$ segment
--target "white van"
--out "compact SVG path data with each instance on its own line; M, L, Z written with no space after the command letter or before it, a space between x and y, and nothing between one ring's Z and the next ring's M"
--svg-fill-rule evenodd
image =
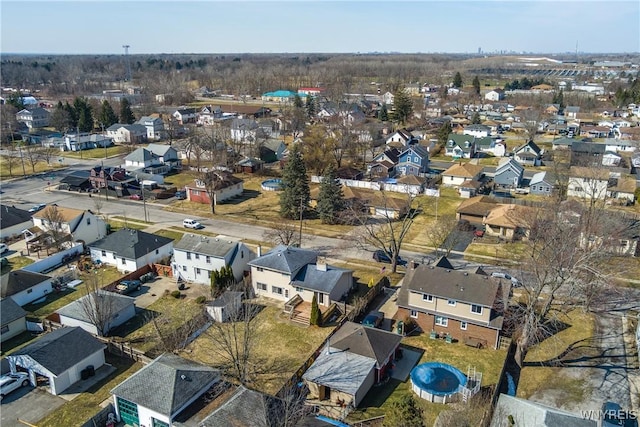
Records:
M193 219L184 219L183 221L183 225L185 228L198 229L204 228L201 223Z

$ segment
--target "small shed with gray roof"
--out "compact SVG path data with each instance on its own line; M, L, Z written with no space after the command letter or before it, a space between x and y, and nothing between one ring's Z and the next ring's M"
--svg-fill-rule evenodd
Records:
M170 426L178 415L208 391L212 386L220 381L220 375L218 370L180 357L173 354L163 354L111 390L118 420L130 425L161 426Z
M32 386L38 385L38 378L44 378L48 383L51 394L56 395L60 394L70 386L83 378L83 372L90 372L99 368L105 364L104 344L79 327L64 327L43 335L27 346L7 356L12 372L16 372L18 367L28 372Z
M112 329L124 323L136 315L135 303L135 298L106 291L100 290L83 297L61 308L57 312L60 317L60 323L64 326L72 327L77 326L94 335L104 336Z

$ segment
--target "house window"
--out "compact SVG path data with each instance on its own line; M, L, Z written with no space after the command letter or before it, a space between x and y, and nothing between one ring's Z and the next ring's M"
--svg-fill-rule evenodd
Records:
M103 250L102 249L101 254L104 258L106 256L106 252L107 251Z
M448 318L441 316L435 316L435 324L438 326L448 327Z
M187 259L187 260L191 260L191 253L189 252L186 253Z
M112 255L114 260L117 258L115 253L113 254Z
M424 293L422 297L423 301L432 302L433 302L433 295L425 294Z
M182 266L183 272L186 272L187 270L187 266Z
M201 270L200 268L196 268L196 275L200 275L201 274Z
M284 293L285 298L288 298L289 296L289 291L290 290L286 289L285 288Z
M0 328L0 333L2 333L3 334L8 332L9 330L9 329L8 325L4 325L6 326L2 326L1 330Z
M155 252L156 255L160 254L159 253L159 249L156 249Z
M258 272L262 272L265 270L261 267L258 267L256 268Z
M623 247L627 247L628 245L628 241L626 240L621 240L620 242L620 246Z
M244 253L245 252L241 251L241 259L245 258L244 257Z
M199 254L196 253L195 255L195 259L198 260L199 260Z
M283 288L274 286L272 286L272 293L280 295L284 294L283 293Z
M33 292L33 289L28 289L27 291L27 295L28 294Z
M456 300L452 300L450 298L447 302L448 305L451 306L456 306Z
M121 258L121 263L124 264L126 263L126 259L125 258Z
M89 225L91 224L91 219L89 218L88 217L86 222L88 226Z
M257 282L256 286L258 290L267 291L267 284L259 282Z
M206 263L210 264L211 262L211 258L210 256L206 256Z
M463 330L467 330L467 322L461 321L460 324L460 329Z
M414 310L410 310L410 317L413 318L418 318L418 311Z
M471 313L477 314L481 315L483 311L483 310L482 306L473 304L471 306Z
M298 293L303 293L304 291L305 290L301 287L295 287L295 291Z

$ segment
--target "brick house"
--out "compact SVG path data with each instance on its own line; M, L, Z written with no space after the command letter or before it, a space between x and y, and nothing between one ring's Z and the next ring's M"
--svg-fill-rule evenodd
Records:
M510 292L510 283L482 274L477 274L431 265L416 265L412 263L409 267L398 297L398 319L412 318L424 332L433 331L440 335L448 334L454 339L476 346L497 348L504 319L504 307Z
M216 203L241 195L243 192L243 185L244 181L227 172L219 171L213 171L212 173L219 175L214 191ZM202 180L197 179L192 183L185 186L187 194L187 200L197 203L210 204L210 199L205 184Z

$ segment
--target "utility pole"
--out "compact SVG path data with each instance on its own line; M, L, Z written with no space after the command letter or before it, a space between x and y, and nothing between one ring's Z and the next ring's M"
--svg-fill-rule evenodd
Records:
M130 46L131 45L123 45L122 47L124 48L125 52L125 58L126 74L126 78L129 83L132 79L131 75L131 71L128 54L128 50Z
M105 162L101 161L101 173L103 174L105 182L105 196L107 202L108 200L108 176L104 168L104 163Z
M144 186L141 181L141 187L140 185L142 198L143 203L144 217L144 221L147 222L148 222L148 217L146 205L146 200L145 195Z
M79 126L77 126L76 129L76 145L80 151L81 159L83 159L82 147L81 146L80 141L80 137Z
M300 215L299 222L300 220L299 229L299 243L298 247L301 247L302 241L302 237L303 217L303 199L304 199L303 195L301 195L300 200Z
M102 136L103 140L102 140L105 150L105 159L107 159L107 146L106 139L104 131L104 123L101 123L102 132Z

